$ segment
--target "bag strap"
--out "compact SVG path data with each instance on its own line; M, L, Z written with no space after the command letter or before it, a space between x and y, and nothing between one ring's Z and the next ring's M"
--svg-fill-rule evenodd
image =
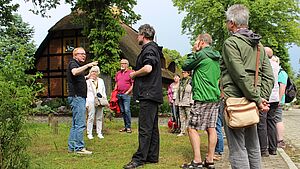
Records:
M254 82L255 90L257 88L258 80L258 72L259 68L260 56L260 47L258 43L257 48L256 64L255 79Z

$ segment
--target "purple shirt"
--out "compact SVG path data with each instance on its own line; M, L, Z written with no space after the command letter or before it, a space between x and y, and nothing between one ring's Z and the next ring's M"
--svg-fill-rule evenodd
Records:
M134 80L130 78L129 74L134 71L130 70L125 71L121 71L121 70L116 73L115 80L117 84L117 90L119 94L124 94L132 85L134 81Z

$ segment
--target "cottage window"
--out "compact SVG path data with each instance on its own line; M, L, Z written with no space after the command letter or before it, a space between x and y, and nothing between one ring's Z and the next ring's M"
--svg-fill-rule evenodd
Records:
M75 40L76 42L75 38L64 38L64 53L67 53L72 52L75 47Z

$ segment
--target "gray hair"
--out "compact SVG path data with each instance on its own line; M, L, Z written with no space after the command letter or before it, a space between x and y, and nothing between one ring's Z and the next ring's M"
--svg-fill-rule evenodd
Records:
M124 62L125 63L128 65L129 65L129 61L126 59L121 59L120 63Z
M90 69L89 73L94 72L98 73L96 74L99 75L100 74L100 70L98 66L94 66Z
M150 40L153 40L155 35L155 31L153 27L148 24L143 24L145 25L142 25L138 28L139 32L139 34L144 36L146 38Z
M201 34L198 36L198 40L201 40L199 41L203 40L206 44L211 45L212 43L212 37L207 33L203 33L205 34Z
M236 25L238 27L244 26L248 26L249 16L249 12L248 8L241 4L237 4L230 6L226 12L226 17L227 21L233 21Z

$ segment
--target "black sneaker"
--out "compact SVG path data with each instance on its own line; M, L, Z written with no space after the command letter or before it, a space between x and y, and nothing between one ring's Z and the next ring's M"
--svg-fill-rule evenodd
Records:
M272 155L277 155L276 150L269 150L269 154Z
M133 169L143 166L143 163L139 163L134 161L132 161L122 167L125 169Z
M262 151L261 153L261 157L269 157L269 152L267 151Z

